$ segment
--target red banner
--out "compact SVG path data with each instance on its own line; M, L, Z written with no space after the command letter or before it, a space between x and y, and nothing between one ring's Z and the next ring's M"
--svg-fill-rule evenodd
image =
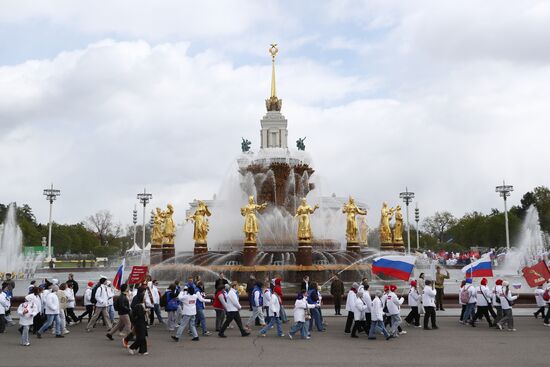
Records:
M139 284L144 282L148 273L148 266L133 266L127 282L129 284Z
M542 261L537 264L530 267L526 267L522 269L523 275L527 282L530 287L536 287L543 284L550 279L550 271L544 261Z

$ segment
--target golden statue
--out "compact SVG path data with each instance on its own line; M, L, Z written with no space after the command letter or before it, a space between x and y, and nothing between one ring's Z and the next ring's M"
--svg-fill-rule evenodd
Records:
M156 208L156 214L154 214L153 225L153 227L151 233L151 241L152 245L156 245L161 246L163 243L163 236L164 214L160 208Z
M210 212L208 207L204 201L199 201L197 208L194 214L185 220L194 222L194 227L193 238L197 244L207 244L207 236L209 229L208 221L207 216L211 216L211 212Z
M402 214L400 205L397 205L395 209L395 223L393 231L393 243L398 244L402 244L404 243L402 235L403 231L403 216Z
M394 209L392 208L388 208L387 202L384 202L381 211L381 219L379 231L380 239L380 244L388 243L392 243L392 235L390 225L390 220L393 215Z
M298 229L298 241L302 243L306 243L311 242L312 234L310 220L309 216L315 212L315 210L319 208L319 205L315 205L313 208L307 204L306 199L302 197L300 206L297 208L295 216L299 218Z
M245 217L243 231L246 237L245 242L246 243L256 244L256 236L259 231L259 228L256 215L256 212L264 209L268 206L266 203L259 205L255 203L253 196L249 196L248 203L245 207L241 208L241 215Z
M164 244L170 245L174 245L174 240L176 232L176 227L172 215L173 217L174 210L172 205L168 203L166 211L164 211L164 228L163 230Z
M368 247L368 230L369 228L367 223L366 216L361 216L360 222L359 225L360 238L360 242L364 247Z
M358 243L357 236L358 228L356 220L356 215L367 215L367 212L362 210L357 207L352 197L349 197L349 201L346 203L341 211L347 215L346 223L347 221L346 230L346 238L348 243Z

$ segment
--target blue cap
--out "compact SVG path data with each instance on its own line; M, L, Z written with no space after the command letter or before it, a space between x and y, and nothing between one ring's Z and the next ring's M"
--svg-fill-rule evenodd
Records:
M471 278L467 278L466 281L467 284L471 284L472 283L472 279Z

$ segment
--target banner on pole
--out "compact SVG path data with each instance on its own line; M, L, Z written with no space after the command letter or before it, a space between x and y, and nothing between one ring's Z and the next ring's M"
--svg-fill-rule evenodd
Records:
M128 284L139 284L144 282L148 273L148 266L133 266L130 274L128 278Z

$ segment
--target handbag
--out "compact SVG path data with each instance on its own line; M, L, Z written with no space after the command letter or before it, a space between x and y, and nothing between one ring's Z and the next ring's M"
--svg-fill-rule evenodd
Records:
M311 320L311 314L309 310L309 307L306 307L305 312L305 319L306 321Z

